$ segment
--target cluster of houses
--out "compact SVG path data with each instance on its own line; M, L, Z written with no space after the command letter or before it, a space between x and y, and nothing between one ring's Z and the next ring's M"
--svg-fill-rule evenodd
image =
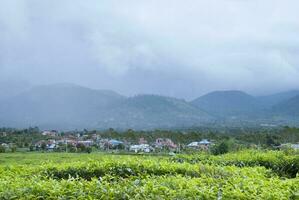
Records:
M94 145L96 140L97 140L97 136L91 136L90 138L86 139L89 136L87 135L83 136L79 135L69 135L65 137L62 137L59 133L58 131L52 130L50 131L43 131L41 134L50 138L52 139L42 140L41 140L35 143L34 146L37 149L54 150L60 147L65 146L73 146L75 147L79 145L82 145L86 147L90 147Z
M129 150L137 153L138 152L145 152L147 153L152 152L156 150L161 150L165 149L169 150L174 151L178 149L178 145L175 144L171 139L167 138L157 138L155 142L154 143L150 145L144 138L140 138L139 143L140 144L135 144L130 146Z
M47 131L43 131L41 134L44 136L48 136L53 137L59 136L59 132L55 130L50 130L52 131L45 130Z
M63 138L59 135L57 131L43 131L42 135L51 137L55 138L55 137L60 139L51 139L38 141L35 145L36 149L54 150L62 146L72 146L77 147L75 146L82 145L88 147L94 146L98 148L103 150L116 149L122 149L133 152L137 153L139 152L143 152L147 153L160 151L165 150L172 151L179 151L182 147L196 149L208 150L213 143L205 139L201 141L196 141L186 145L175 144L171 139L167 138L158 138L152 143L147 142L144 138L140 138L138 144L133 144L126 141L122 141L114 139L104 139L95 134L91 135L69 135Z
M133 152L137 153L140 152L144 152L146 153L164 151L175 152L179 152L184 149L209 150L211 146L215 143L206 139L199 141L194 141L188 144L175 144L171 139L167 138L158 138L153 142L147 142L144 138L140 138L138 142L134 143L126 141L122 141L115 139L111 139L101 138L100 135L94 134L85 135L81 133L76 134L74 133L62 135L58 131L52 130L49 131L44 131L41 133L46 139L38 141L34 144L30 146L30 150L45 150L52 151L59 150L69 151L68 147L69 148L74 148L74 149L90 147L95 147L102 150L124 150ZM278 147L279 149L288 148L299 150L299 143L297 144L283 144ZM14 147L13 144L0 143L3 149L8 149ZM6 136L6 133L2 133L2 134Z
M187 147L192 148L198 148L207 150L211 145L212 143L206 139L204 139L198 142L191 142L191 143L187 145Z

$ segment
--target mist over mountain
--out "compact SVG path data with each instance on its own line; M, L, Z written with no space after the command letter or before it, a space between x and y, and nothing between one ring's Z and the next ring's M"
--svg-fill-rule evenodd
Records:
M250 117L257 114L261 110L261 106L256 98L244 92L240 91L216 91L207 94L196 99L192 101L192 104L208 112L208 113L212 113L218 116L225 117Z
M296 96L291 98L283 101L273 106L272 109L275 114L281 117L285 117L290 118L294 120L298 120L299 118L299 95Z
M270 95L262 96L257 97L261 104L265 107L269 108L275 105L284 101L286 101L298 95L299 95L299 90L289 90L291 91L287 91L274 94Z
M11 126L15 127L38 126L48 128L60 128L64 129L83 128L107 128L111 127L120 128L143 128L174 127L198 125L212 118L208 114L193 106L186 101L173 98L153 95L143 95L127 98L112 91L104 90L95 90L71 84L53 84L55 85L38 86L20 94L3 101L0 106L0 126Z
M258 124L263 123L289 123L292 115L292 123L298 122L296 100L290 100L298 95L299 81L298 35L299 31L299 1L293 0L278 1L268 0L217 0L203 1L193 0L109 1L77 1L63 0L58 2L53 0L33 1L5 0L0 2L0 126L35 126L66 129L79 128L104 128L108 127L135 128L151 128L188 126L200 126L206 123ZM54 84L65 82L77 84Z
M118 106L109 113L114 123L122 123L122 127L149 128L164 128L183 127L196 125L200 125L213 119L211 115L193 106L184 100L162 96L154 95L139 95L132 97L128 98ZM109 124L113 126L113 122Z
M112 91L104 90L95 90L71 84L53 84L55 85L39 86L35 87L27 91L3 101L0 106L0 119L2 123L12 126L21 126L36 125L48 127L53 127L73 128L86 126L89 127L93 126L94 120L95 119L104 117L104 110L113 107L126 98Z
M7 98L14 96L32 87L30 83L26 81L10 81L0 80L0 101Z
M64 83L62 84L57 84L37 86L1 100L0 103L0 126L23 127L34 126L38 126L42 128L65 129L77 129L88 128L103 129L111 127L125 129L130 128L141 129L170 128L193 127L217 123L224 120L229 120L230 122L245 123L249 121L258 124L265 121L276 123L277 119L285 121L291 118L292 122L299 123L299 95L295 96L296 91L291 91L265 96L253 96L241 91L229 90L231 91L215 91L202 96L191 101L158 95L152 95L146 94L127 97L110 90L97 90L73 84Z

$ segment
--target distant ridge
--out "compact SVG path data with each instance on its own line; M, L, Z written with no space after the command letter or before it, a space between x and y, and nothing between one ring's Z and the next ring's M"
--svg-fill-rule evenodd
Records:
M64 83L62 84L44 85L35 87L5 101L0 106L0 126L11 126L15 127L38 126L48 128L60 128L64 129L85 128L107 128L111 127L120 128L153 128L197 125L212 118L208 114L193 106L185 101L173 98L154 95L140 95L128 98L118 94L116 92L107 90L95 90L72 84Z
M61 83L57 84L37 86L6 98L0 101L0 126L20 127L37 126L42 128L61 129L73 129L92 128L96 129L115 128L125 129L129 128L138 129L172 128L187 127L192 127L222 123L227 125L232 124L244 124L248 123L253 124L272 123L286 124L290 122L299 125L299 94L296 95L298 91L288 91L271 95L258 97L253 96L241 91L232 90L226 91L215 91L202 96L190 102L180 99L170 97L155 95L138 95L131 97L127 97L110 90L100 90L92 89L69 83Z
M277 104L272 108L273 112L277 115L291 118L298 119L299 119L299 95L296 96L291 98Z
M104 111L118 104L126 98L112 91L103 90L94 90L84 87L71 84L54 84L52 85L44 85L35 87L9 99L0 105L0 120L1 124L15 126L24 126L33 125L49 127L53 128L57 127L74 128L86 126L91 128L91 125L95 124L94 119L100 118L105 115Z
M123 123L129 127L147 128L154 127L168 127L166 128L185 126L199 125L203 123L213 119L213 117L207 113L201 110L189 103L185 101L174 98L162 96L154 95L139 95L132 97L128 98L124 101L121 104L111 111L114 121Z
M287 91L274 94L270 95L257 97L261 104L268 108L269 108L284 101L286 101L298 95L299 95L299 90L289 90L291 91Z
M262 107L259 103L256 98L242 91L231 90L229 91L217 91L209 93L194 100L190 103L208 112L222 117L243 116L250 116L255 114Z

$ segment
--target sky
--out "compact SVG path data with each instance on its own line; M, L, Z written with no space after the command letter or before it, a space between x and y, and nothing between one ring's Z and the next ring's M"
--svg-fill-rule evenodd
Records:
M110 89L125 95L131 95L149 93L191 99L214 90L242 90L255 95L267 94L292 89L299 89L299 0L293 0L147 0L42 0L0 0L0 80L7 82L23 81L32 85L66 82L73 83L97 89Z

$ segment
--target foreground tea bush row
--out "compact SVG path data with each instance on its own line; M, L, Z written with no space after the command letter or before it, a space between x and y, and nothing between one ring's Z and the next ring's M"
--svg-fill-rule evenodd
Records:
M242 167L247 166L247 167L262 166L266 168L271 170L280 176L294 178L299 172L299 152L292 155L285 155L285 153L281 151L269 151L265 152L257 151L243 151L245 152L231 153L220 156L214 156L205 154L197 155L184 155L175 157L170 159L171 161L178 162L183 163L181 162L194 163L209 163L214 165L229 166L233 165L234 166Z
M73 159L71 154L62 154L64 158L59 159L57 154L47 154L46 156L39 154L34 155L30 154L32 160L38 157L47 157L42 164L28 163L28 158L25 164L13 162L0 165L0 199L123 199L272 199L299 199L299 176L292 178L278 176L273 168L266 168L259 163L239 166L228 161L240 162L246 160L250 161L249 155L254 152L243 152L241 153L229 154L222 156L194 155L172 157L126 156L98 155L94 154L81 156L79 160ZM275 155L275 152L256 152L256 157L252 156L252 163L256 162L258 157L263 158L267 157L270 164L274 165L280 155L282 160L295 159L294 155L287 155L283 154Z
M34 176L30 178L18 177L11 179L1 179L0 184L0 198L3 199L189 199L215 199L219 198L226 199L295 199L299 183L298 179L282 180L275 178L268 178L235 176L223 178L218 178L207 176L203 176L199 178L191 178L178 175L176 176L149 176L140 178L136 177L125 178L118 178L111 176L107 176L101 179L94 178L89 181L82 179L68 179L64 180L44 179L44 177Z
M197 165L186 163L170 163L166 161L152 161L139 159L137 160L128 159L122 162L116 161L94 161L83 163L74 163L70 165L46 165L41 168L41 172L44 176L55 179L68 179L69 177L76 178L81 178L89 180L95 177L101 177L108 175L120 177L125 178L135 176L145 176L149 175L153 176L172 175L178 175L194 177L200 177L204 175L208 175L212 177L229 177L235 175L251 176L253 173L256 176L263 176L268 177L273 176L272 172L262 167L257 167L253 168L247 167L243 169L233 166L221 166L206 164L195 164Z

